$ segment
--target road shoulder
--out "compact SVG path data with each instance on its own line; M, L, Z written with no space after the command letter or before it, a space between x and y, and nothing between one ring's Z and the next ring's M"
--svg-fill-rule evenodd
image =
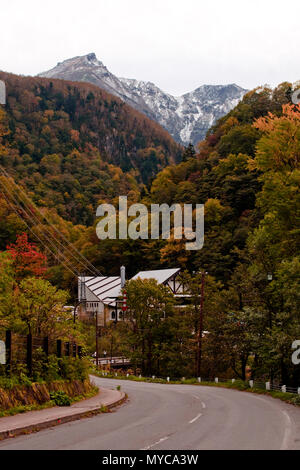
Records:
M125 393L120 391L107 389L101 387L100 391L96 396L76 403L68 407L55 407L34 411L30 411L25 413L7 417L0 418L0 440L34 432L61 424L87 417L109 410L121 404L125 401L126 397Z

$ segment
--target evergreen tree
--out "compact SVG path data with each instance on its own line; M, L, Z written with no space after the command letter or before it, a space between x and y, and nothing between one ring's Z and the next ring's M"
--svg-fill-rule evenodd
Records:
M188 143L190 144L186 147L182 157L182 161L184 162L188 160L190 158L195 158L196 154L196 152L192 143Z

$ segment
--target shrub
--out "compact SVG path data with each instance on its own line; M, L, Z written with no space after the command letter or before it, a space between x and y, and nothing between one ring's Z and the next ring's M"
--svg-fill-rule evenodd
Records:
M70 398L65 392L61 391L57 391L53 392L50 392L50 397L52 401L54 401L57 406L70 406L71 404L71 400Z
M49 355L47 364L46 368L45 381L50 382L61 379L60 373L60 369L59 358L58 359L56 355Z
M88 378L90 364L88 360L83 358L82 359L67 357L63 357L60 361L60 373L62 378L69 380L84 380Z
M38 348L33 351L32 369L33 371L33 380L36 381L42 380L45 376L45 373L47 373L47 357L45 353L42 349L43 348Z
M298 395L296 396L291 399L291 403L295 405L300 405L300 396Z
M0 387L5 388L12 387L15 385L29 385L33 382L45 382L50 383L59 380L63 380L72 381L76 380L81 381L88 379L91 364L87 358L77 358L66 356L59 358L54 354L52 354L47 357L41 348L38 348L34 351L32 365L32 374L29 378L29 376L26 364L20 363L13 363L10 376L7 375L5 366L0 368Z

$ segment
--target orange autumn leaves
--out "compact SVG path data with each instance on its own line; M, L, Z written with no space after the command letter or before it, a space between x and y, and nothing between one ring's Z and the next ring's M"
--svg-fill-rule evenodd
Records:
M291 171L299 167L300 147L300 105L286 104L282 106L282 115L278 116L269 112L267 116L261 117L255 120L252 126L264 133L257 144L256 158L250 161L250 165L251 169L257 169L264 172L269 171Z

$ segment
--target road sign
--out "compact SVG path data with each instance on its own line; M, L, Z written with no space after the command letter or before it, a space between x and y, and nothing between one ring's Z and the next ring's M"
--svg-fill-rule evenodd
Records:
M123 299L122 310L124 313L127 309L127 294L125 290L123 290Z

